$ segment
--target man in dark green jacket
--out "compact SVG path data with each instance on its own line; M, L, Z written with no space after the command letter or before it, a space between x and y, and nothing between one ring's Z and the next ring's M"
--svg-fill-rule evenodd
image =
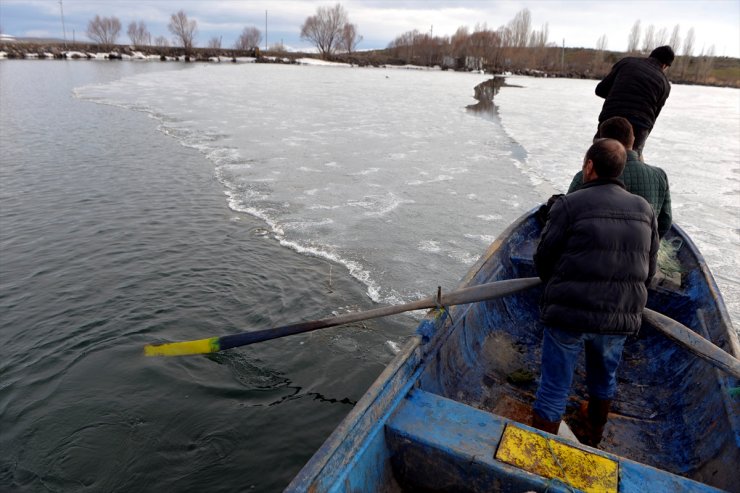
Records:
M646 199L655 212L658 222L658 231L661 239L670 228L672 221L670 190L666 173L660 168L648 165L641 161L637 154L632 148L634 140L633 128L627 119L620 117L613 117L603 121L599 127L599 137L614 139L622 143L627 151L627 163L623 172L618 179L624 183L627 190ZM568 190L568 194L580 189L583 183L582 171L578 171L574 177Z

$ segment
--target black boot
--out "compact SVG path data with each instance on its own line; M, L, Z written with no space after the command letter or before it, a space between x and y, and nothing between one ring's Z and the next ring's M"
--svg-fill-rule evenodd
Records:
M561 420L553 421L546 420L546 419L541 417L537 412L533 410L532 413L532 426L538 429L552 434L557 435L559 427Z
M613 400L603 400L591 397L589 400L588 407L588 421L590 430L588 443L585 444L596 448L602 440L604 429L608 419L608 415L612 401Z

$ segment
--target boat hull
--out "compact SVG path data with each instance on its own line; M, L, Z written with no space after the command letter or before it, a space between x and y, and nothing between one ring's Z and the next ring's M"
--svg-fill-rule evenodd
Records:
M607 491L587 481L609 476L612 466L618 471L613 491L739 491L735 479L740 457L740 402L729 393L739 383L677 345L647 323L626 345L618 380L618 391L600 451L526 427L539 371L542 326L538 319L539 286L503 298L430 312L403 349L285 491L525 491L529 489L558 491L562 482L586 491ZM674 225L665 239L681 244L678 255L683 271L679 284L667 282L650 288L649 307L686 325L735 357L740 353L737 337L713 278L696 247L682 230ZM532 211L511 225L468 272L460 287L535 275L532 257L541 229ZM528 469L526 463L513 464L505 458L529 455L537 447L564 472ZM569 412L575 411L586 395L582 362L576 374ZM504 440L509 432L535 448L523 453ZM585 470L594 473L581 484L576 476ZM593 463L604 460L604 471L594 469ZM562 445L563 456L548 453Z

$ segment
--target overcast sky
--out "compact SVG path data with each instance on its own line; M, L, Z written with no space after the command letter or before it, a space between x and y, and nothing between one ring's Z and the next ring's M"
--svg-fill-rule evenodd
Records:
M468 26L472 31L478 23L494 29L506 24L524 7L530 10L533 30L548 24L548 41L559 46L595 48L599 36L607 35L607 50L626 51L629 32L636 21L640 20L643 31L652 24L656 32L665 28L669 37L676 25L680 25L681 39L693 26L695 34L694 56L714 45L714 55L740 57L740 0L534 0L442 1L346 0L340 2L364 39L358 46L359 50L383 48L397 36L408 31L430 32L436 36L451 35L461 26ZM88 41L85 33L88 21L97 14L102 17L117 16L124 26L118 42L127 42L126 28L131 21L143 20L154 38L161 35L171 39L167 26L171 14L181 9L198 22L197 46L205 46L212 37L222 37L222 47L231 47L244 26L256 26L262 33L264 47L266 30L268 45L281 42L291 50L308 49L311 45L299 38L301 26L307 17L316 13L317 6L331 6L337 3L303 0L62 0L67 40ZM60 0L0 0L0 27L3 33L21 37L63 37Z

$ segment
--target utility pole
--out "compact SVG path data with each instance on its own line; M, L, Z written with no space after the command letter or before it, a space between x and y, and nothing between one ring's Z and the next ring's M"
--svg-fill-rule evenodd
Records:
M67 49L66 38L66 29L64 19L63 8L63 4L62 0L59 0L61 14L61 18L63 27L63 31L64 41L65 50Z
M565 47L564 42L565 44L565 39L563 38L562 50L561 55L561 72L564 72L564 51Z
M268 40L267 21L268 12L266 9L265 14L265 52L267 52L268 46Z

